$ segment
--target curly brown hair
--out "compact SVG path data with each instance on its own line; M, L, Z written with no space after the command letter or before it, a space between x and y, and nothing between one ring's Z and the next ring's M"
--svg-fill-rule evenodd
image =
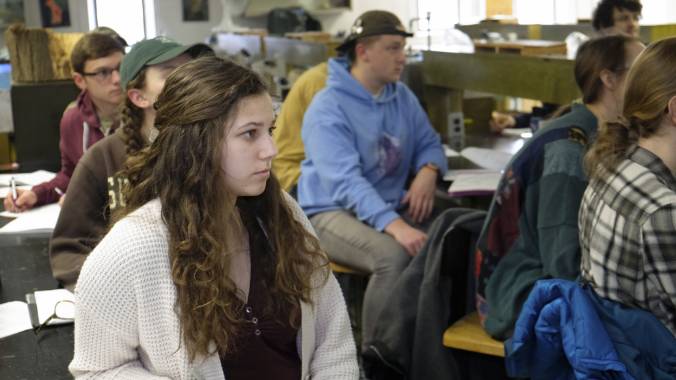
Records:
M665 110L670 99L676 95L676 38L672 37L652 43L642 52L633 64L627 75L622 115L622 119L618 122L612 122L604 123L599 129L597 139L585 157L585 168L591 177L601 178L607 175L624 159L629 148L638 142L639 138L645 138L654 135L658 130L665 116Z
M237 287L228 275L234 251L241 246L241 237L237 235L247 220L258 219L266 233L273 258L268 268L270 284L268 298L276 309L290 306L289 323L296 328L299 322L298 302L312 303L311 291L328 278L328 261L317 240L297 219L274 175L269 178L264 192L260 196L237 198L226 191L221 165L222 143L242 100L265 92L266 88L260 78L251 71L221 58L210 56L196 59L181 66L169 76L156 103L158 136L150 145L129 158L126 174L130 184L125 191L126 207L114 216L117 220L159 196L162 206L162 217L169 234L169 251L173 281L177 289L177 313L180 319L183 339L191 360L197 355L209 354L208 343L214 341L219 352L229 352L235 349L236 338L243 324Z

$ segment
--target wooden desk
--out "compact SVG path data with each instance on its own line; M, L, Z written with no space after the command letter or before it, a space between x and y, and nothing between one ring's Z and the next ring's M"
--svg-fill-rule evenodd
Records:
M480 324L478 314L475 312L465 316L456 322L445 331L443 337L443 345L450 348L454 348L493 356L504 357L504 346L503 342L498 341L489 336Z
M447 118L449 113L462 111L463 91L468 90L539 100L557 104L566 104L579 97L579 91L575 83L573 71L574 61L560 58L525 56L506 54L478 53L471 54L430 51L423 51L423 78L425 85L425 97L431 122L443 137L447 136Z
M46 327L36 336L32 330L26 331L0 339L0 379L73 379L66 368L73 357L74 337L72 324ZM25 301L25 294L35 290L55 289L58 285L52 276L48 255L48 236L23 235L19 236L0 235L0 303L12 301ZM5 224L7 220L1 219L0 224Z

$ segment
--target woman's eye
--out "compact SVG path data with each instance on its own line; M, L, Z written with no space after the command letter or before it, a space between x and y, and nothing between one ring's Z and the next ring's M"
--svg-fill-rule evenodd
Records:
M251 129L253 130L245 131L243 135L248 138L254 138L256 135L256 131L255 129Z

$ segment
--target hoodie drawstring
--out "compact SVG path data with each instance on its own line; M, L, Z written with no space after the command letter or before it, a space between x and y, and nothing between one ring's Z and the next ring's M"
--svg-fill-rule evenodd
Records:
M90 129L88 124L85 120L85 122L83 122L83 134L82 149L83 155L86 151L88 147L88 142L90 133Z

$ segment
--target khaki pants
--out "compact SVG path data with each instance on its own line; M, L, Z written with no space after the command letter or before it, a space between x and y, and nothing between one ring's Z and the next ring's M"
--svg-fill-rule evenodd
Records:
M387 301L396 280L410 262L411 258L400 244L392 237L384 232L380 232L360 221L351 213L341 210L336 210L313 215L310 219L317 233L322 247L330 257L331 261L371 274L365 294L362 315L362 349L367 348L372 339L377 319L382 307Z

